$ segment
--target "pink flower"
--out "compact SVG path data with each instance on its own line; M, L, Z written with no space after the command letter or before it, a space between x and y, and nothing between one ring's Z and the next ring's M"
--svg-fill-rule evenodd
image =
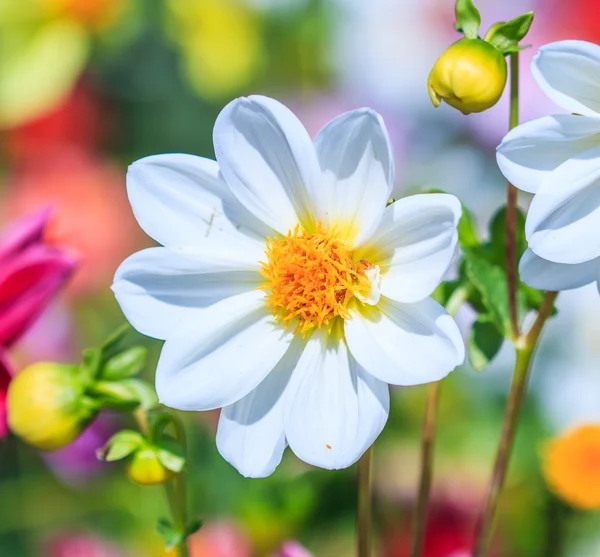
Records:
M312 557L312 554L308 552L305 548L298 543L293 541L289 541L284 543L276 553L273 557Z
M75 260L65 255L63 251L45 244L42 239L50 211L45 209L19 221L9 228L0 240L0 439L6 434L6 393L11 373L10 366L6 356L6 349L11 347L26 331L34 322L70 276L76 265Z

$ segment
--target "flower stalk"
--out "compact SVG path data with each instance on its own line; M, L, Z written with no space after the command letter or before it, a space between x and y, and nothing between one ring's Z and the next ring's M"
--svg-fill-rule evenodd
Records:
M473 557L484 557L488 554L492 541L494 522L500 496L506 475L514 441L520 410L527 384L532 358L545 322L551 314L558 292L546 292L545 296L535 321L529 332L518 339L516 343L516 360L512 382L505 410L501 435L490 483L483 512L476 528L475 543Z
M424 539L430 490L432 481L433 471L433 459L435 434L441 386L441 381L437 381L429 384L427 398L425 416L422 435L421 454L421 469L419 490L415 514L412 543L411 544L410 557L418 557L421 555Z
M514 343L519 336L519 329L517 303L517 290L518 286L517 271L516 232L517 200L517 190L511 183L507 182L506 234L506 268L509 303L509 310L512 338ZM509 131L519 124L519 52L510 55L510 106Z
M370 557L371 549L371 524L372 494L371 467L373 447L371 446L363 455L359 461L358 466L358 487L357 510L357 557Z

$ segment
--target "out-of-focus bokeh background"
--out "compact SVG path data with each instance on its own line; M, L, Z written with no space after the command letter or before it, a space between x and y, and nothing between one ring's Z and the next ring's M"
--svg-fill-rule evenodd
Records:
M426 91L427 73L442 50L459 36L453 29L453 0L0 0L0 227L42 208L52 207L44 240L79 260L77 272L59 297L9 353L14 370L36 360L77 361L82 348L99 343L124 320L109 288L114 271L124 257L150 243L134 222L125 194L125 169L136 158L163 152L186 152L212 157L212 125L220 109L235 96L259 93L278 98L294 110L313 135L337 113L367 105L383 114L396 152L396 197L433 188L455 193L474 214L483 232L490 216L503 202L505 183L495 164L494 150L507 129L507 98L485 114L466 117L444 105L434 110ZM123 418L105 413L72 446L44 455L8 436L0 441L0 555L8 557L126 557L163 555L161 540L152 528L167 511L162 489L137 487L128 481L121 465L97 462L95 453ZM600 421L600 303L595 286L559 295L559 315L549 324L536 362L499 519L494 553L495 557L600 556L600 515L571 509L550 495L540 473L544 444L550 437L580 423ZM309 468L289 453L273 476L263 480L245 480L218 455L215 445L216 413L185 414L190 440L191 508L205 520L205 527L191 539L193 557L268 557L286 539L298 539L319 557L353 555L355 470L330 472ZM482 374L464 366L445 380L441 403L432 508L423 557L467 557L476 512L481 504L499 432L512 355L507 347ZM377 556L407 557L418 470L419 444L425 388L393 389L391 419L375 446L375 475ZM540 45L557 40L578 38L600 43L600 2L592 0L478 0L484 28L534 9L536 18L526 41L534 46L522 54L522 121L558 111L532 81L528 64ZM465 310L457 318L467 331L472 316ZM145 339L156 358L160 343Z

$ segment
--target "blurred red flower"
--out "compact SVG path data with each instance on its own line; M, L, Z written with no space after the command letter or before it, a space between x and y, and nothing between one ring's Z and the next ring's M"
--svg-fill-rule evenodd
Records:
M125 557L126 554L111 544L94 536L82 534L63 534L44 542L44 550L42 554L46 557Z
M111 162L89 153L74 148L64 147L59 151L57 147L48 154L42 154L19 165L10 179L3 210L9 215L21 215L41 206L50 205L54 209L43 238L50 244L62 248L79 259L80 265L69 287L70 292L79 294L91 292L99 288L108 289L114 272L121 261L139 247L140 234L128 204L125 189L125 173Z
M19 221L10 227L0 241L0 437L6 434L6 393L11 373L5 350L13 345L35 321L71 275L76 265L76 261L61 250L45 243L42 237L50 215L49 210L44 209Z
M86 80L82 79L73 89L65 100L51 111L23 125L5 131L3 135L3 148L15 163L22 163L28 159L37 159L42 152L46 158L56 149L60 152L65 146L76 147L87 151L96 149L104 139L110 125L108 112L99 97Z

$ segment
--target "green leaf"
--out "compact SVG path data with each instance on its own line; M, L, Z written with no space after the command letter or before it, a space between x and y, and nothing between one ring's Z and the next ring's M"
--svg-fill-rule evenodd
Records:
M201 529L203 525L203 521L199 519L193 519L187 523L185 530L185 536L188 537Z
M132 391L136 393L136 396L139 401L141 407L145 410L149 410L158 406L158 398L155 390L153 386L147 382L143 380L135 378L120 381L120 383L125 384Z
M462 215L459 221L458 226L459 245L464 249L474 247L478 245L479 241L473 218L469 210L463 205L462 210Z
M88 348L83 350L82 355L82 362L81 367L82 373L86 376L91 380L97 377L100 369L101 364L102 354L101 350L96 348Z
M108 380L118 380L128 378L138 374L144 367L147 355L147 348L140 346L134 346L119 353L109 359L102 368L101 373L101 377Z
M456 28L463 32L463 33L466 38L474 39L478 37L478 33L481 21L480 13L474 4L472 0L456 0L455 10L456 18Z
M493 215L489 226L490 234L490 246L493 253L493 260L504 267L505 263L506 233L506 207L503 207ZM516 241L516 257L518 261L528 246L525 235L525 214L517 208L515 221Z
M164 518L158 520L157 531L164 541L166 550L169 550L176 546L184 540L186 536L184 532L175 527L171 522Z
M86 393L100 401L106 408L126 411L135 409L140 406L145 409L150 409L158 404L157 396L153 388L147 383L139 379L126 379L119 381L108 381L102 380L95 383L86 388Z
M155 444L158 449L158 458L164 467L176 473L178 473L182 471L185 464L185 460L183 448L172 438L168 437L164 437L158 440Z
M98 450L97 455L99 459L107 461L115 461L123 459L141 447L145 442L144 437L138 432L131 430L122 430L114 435L106 444L104 447Z
M518 44L527 34L533 21L534 16L533 12L529 12L499 26L494 26L486 35L486 40L503 54L506 55L523 49Z
M470 362L473 368L477 371L483 370L497 354L503 343L504 337L493 322L489 321L489 317L484 315L478 317L471 330L467 342L467 348Z
M492 321L500 331L504 331L506 336L510 336L511 332L508 299L507 281L503 268L492 263L479 255L474 251L465 251L464 255L466 263L465 271L469 280L481 295L481 300L487 311Z

